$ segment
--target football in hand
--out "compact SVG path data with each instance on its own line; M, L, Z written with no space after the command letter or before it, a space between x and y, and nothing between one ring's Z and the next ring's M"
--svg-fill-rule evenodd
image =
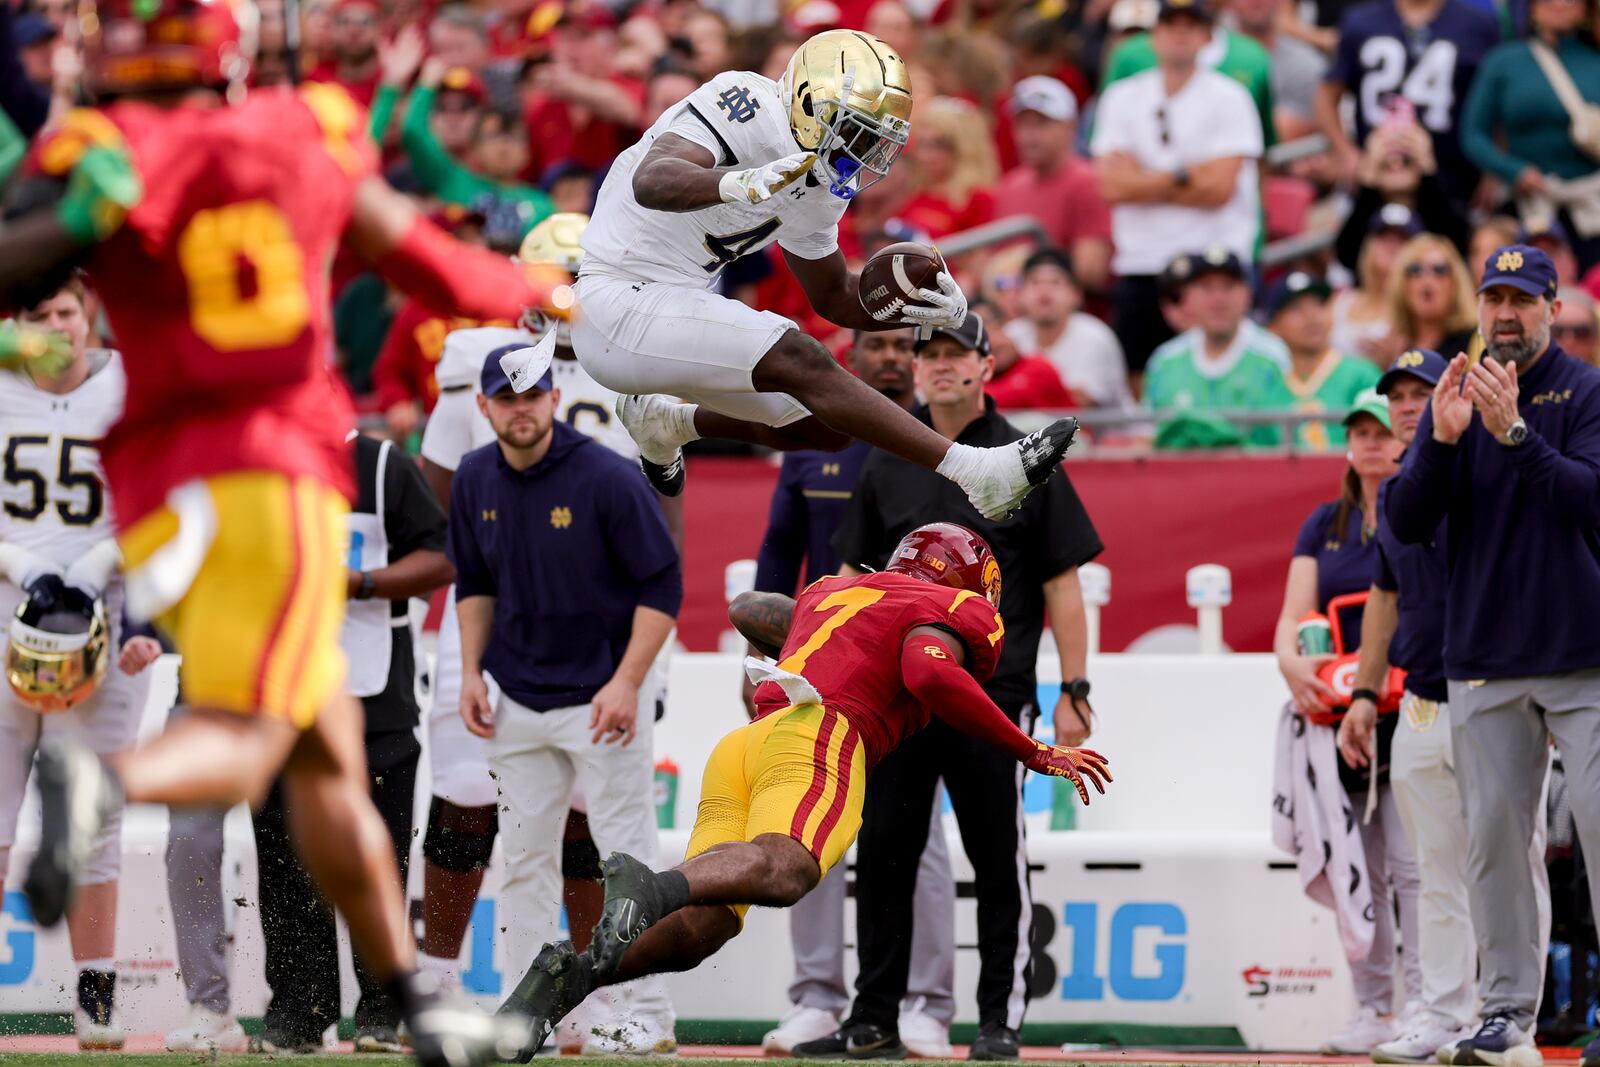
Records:
M921 289L938 290L937 275L947 269L938 251L932 247L912 242L899 242L881 249L867 261L860 274L859 291L863 307L874 320L884 323L900 321L904 306L920 303L915 294Z

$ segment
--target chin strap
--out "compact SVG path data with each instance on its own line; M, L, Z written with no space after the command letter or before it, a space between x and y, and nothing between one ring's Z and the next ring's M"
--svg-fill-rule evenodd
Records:
M827 167L834 176L828 187L831 194L848 201L853 198L858 190L849 184L860 170L860 164L850 156L846 155L836 163L827 160ZM840 99L836 104L835 122L847 109L848 101L853 91L854 75L853 68L846 71L841 83ZM818 158L823 160L824 152L819 149Z

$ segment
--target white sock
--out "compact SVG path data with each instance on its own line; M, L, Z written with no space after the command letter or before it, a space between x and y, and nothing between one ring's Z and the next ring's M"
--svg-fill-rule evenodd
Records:
M418 971L435 975L441 979L441 984L452 987L460 984L459 977L460 963L458 958L448 958L433 956L419 950L418 955Z
M970 493L972 489L994 477L994 449L972 446L953 442L935 471Z
M667 425L672 438L680 446L697 440L701 437L694 424L694 417L699 405L690 403L672 403L667 419Z
M110 958L82 960L75 961L76 968L81 971L115 972L115 961Z

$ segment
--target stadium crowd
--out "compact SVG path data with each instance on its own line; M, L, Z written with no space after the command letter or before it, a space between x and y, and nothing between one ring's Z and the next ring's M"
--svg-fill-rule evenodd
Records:
M1594 0L260 0L254 86L298 80L340 85L362 108L387 181L457 239L505 254L526 253L531 232L550 261L576 265L576 233L540 228L592 210L607 171L649 126L709 79L730 69L779 78L801 40L832 27L863 29L905 58L916 94L905 156L882 180L863 189L840 224L839 244L853 269L896 242L941 243L975 313L960 327L866 335L828 323L812 306L777 245L727 264L715 283L726 296L797 322L875 389L950 438L1006 444L1035 412L1082 412L1092 441L1164 449L1350 450L1338 501L1310 518L1295 551L1276 650L1292 698L1286 723L1337 698L1296 628L1309 611L1345 626L1346 648L1369 634L1329 602L1341 594L1368 593L1403 619L1435 610L1447 583L1482 625L1458 635L1424 690L1416 638L1361 661L1360 681L1380 678L1386 655L1412 671L1405 716L1444 721L1566 700L1587 725L1551 729L1588 762L1597 733L1593 643L1575 638L1581 612L1502 663L1484 636L1488 611L1457 573L1404 569L1402 549L1428 542L1441 517L1488 564L1510 553L1505 527L1488 525L1471 496L1511 462L1470 433L1471 403L1449 410L1453 440L1416 447L1380 521L1385 481L1446 374L1469 394L1457 356L1485 353L1483 284L1561 302L1549 336L1577 359L1600 367L1600 18ZM578 418L594 389L562 334L553 370L521 392L497 357L530 339L510 320L444 316L342 250L331 265L334 349L328 353L375 438L362 468L365 529L384 548L350 565L351 617L385 650L385 669L349 693L366 701L373 788L403 872L417 752L412 730L424 717L464 737L470 789L435 765L427 835L422 966L449 978L497 830L508 859L507 897L541 913L512 933L517 966L555 928L559 872L569 916L595 912L600 856L623 844L648 864L651 705L666 705L656 666L682 599L681 514L628 473L639 449L618 428L590 434L627 461L590 445ZM1393 892L1406 968L1396 990L1394 911L1379 900L1355 974L1362 1014L1329 1039L1329 1053L1391 1047L1411 1061L1455 1040L1496 1055L1531 1046L1542 935L1533 912L1484 928L1487 891L1529 899L1540 874L1489 862L1480 841L1514 854L1531 845L1533 819L1495 821L1492 803L1463 786L1457 864L1444 872L1414 827L1428 803L1405 794L1395 714L1374 739L1349 726L1337 735L1349 805L1379 813L1329 846L1362 854L1372 902ZM1076 569L1101 550L1065 473L1036 498L1029 522L986 526L954 487L931 473L926 493L864 444L837 461L797 452L786 463L762 550L766 590L792 593L798 577L880 566L907 531L871 510L892 485L934 509L915 521L957 521L982 531L1006 561L1012 646L993 696L1025 732L1037 714L1033 658L1047 605L1066 676L1054 721L1062 745L1080 744L1093 728ZM953 975L939 972L949 946L913 964L909 930L861 936L866 999L843 1017L842 929L797 921L795 1012L769 1037L769 1051L840 1055L874 1043L889 1053L947 1054ZM330 934L282 829L281 796L258 819L273 989L262 1051L305 1050L318 1044L339 996ZM858 901L909 902L924 855L903 825L922 825L943 776L959 816L1000 824L1018 800L1010 757L980 768L950 730L928 732L955 757L869 792ZM0 109L24 141L48 136L84 96L81 18L72 0L0 2ZM967 842L986 901L981 1058L1015 1058L1022 1011L1008 1000L1029 906L1020 819L1017 836ZM191 1023L168 1039L172 1048L244 1042L229 1014L218 910L173 881L174 912L191 918L185 952ZM570 1023L556 1040L592 1053L667 1053L675 1050L671 1002L651 977L590 1007L634 1028ZM426 714L411 698L405 600L443 587L453 572L450 696ZM79 1037L115 1045L109 952L104 934L79 952ZM1449 947L1499 980L1481 1017L1467 976L1418 933L1418 900L1449 880ZM357 1047L398 1050L402 1008L363 973ZM76 306L77 359L116 344L95 317L95 298L78 280L49 300ZM605 521L579 534L614 551L561 558L579 490ZM214 871L220 830L169 851L169 868ZM1377 681L1342 695L1368 733L1387 696ZM1544 739L1525 746L1516 800L1533 808ZM1553 407L1594 396L1577 364L1560 366ZM1593 504L1555 503L1542 535L1565 539ZM1500 445L1520 446L1530 431L1513 408L1492 415ZM1519 594L1516 618L1538 620L1558 578ZM611 656L575 663L569 648L586 624ZM842 879L814 907L842 927ZM1580 833L1600 823L1600 803L1574 804ZM1454 496L1437 488L1465 439ZM830 512L798 517L817 481ZM115 863L96 907L115 914ZM548 540L499 541L513 521ZM857 491L853 472L876 471L883 488ZM130 678L154 655L146 643L124 668ZM1412 602L1420 582L1437 594L1434 610ZM1573 553L1571 572L1589 575L1594 559ZM400 450L421 453L424 484Z
M264 2L256 82L302 76L341 84L367 108L389 180L463 238L510 252L529 228L552 212L587 211L612 159L663 111L718 71L748 68L776 78L800 38L833 25L868 29L904 55L916 89L912 138L903 163L859 198L842 224L841 242L853 266L894 239L946 240L1013 215L1035 219L1039 229L1004 241L957 240L957 280L993 305L997 366L990 392L1004 409L1184 410L1182 417L1113 421L1106 435L1170 447L1284 444L1275 425L1234 426L1206 409L1341 413L1396 355L1415 344L1450 354L1470 342L1470 292L1487 250L1521 235L1557 259L1572 350L1595 359L1593 296L1600 293L1600 201L1590 149L1540 63L1563 63L1580 93L1600 100L1600 61L1589 4L1559 0L1504 4L1481 0L1302 4L1231 0L1161 6L1153 0L1077 4L974 2L626 2L531 0L436 4L314 0L299 7L298 51L291 50L280 0ZM411 444L439 395L434 373L446 333L465 324L435 316L343 259L334 269L339 368L364 408ZM75 101L81 69L69 4L29 2L0 11L0 107L32 135ZM717 283L730 296L792 317L842 356L850 338L811 310L775 248L733 264ZM1186 86L1167 113L1133 75L1157 66ZM1336 448L1342 431L1334 418L1294 429L1297 447Z

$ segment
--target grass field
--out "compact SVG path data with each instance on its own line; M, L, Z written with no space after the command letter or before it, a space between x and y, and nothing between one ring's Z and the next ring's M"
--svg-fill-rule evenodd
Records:
M110 1061L107 1067L187 1067L191 1065L213 1063L242 1067L258 1065L272 1056L227 1054L215 1057L187 1054L124 1053L117 1054L53 1053L7 1053L0 1057L7 1067L84 1067L90 1056L107 1056ZM370 1055L333 1054L282 1057L297 1067L407 1067L415 1063L409 1057ZM688 1067L733 1067L737 1065L759 1064L763 1067L796 1067L805 1062L809 1067L816 1062L781 1059L744 1060L718 1057L700 1058L684 1056L668 1062ZM534 1064L568 1062L586 1067L640 1067L641 1059L583 1057L562 1061L554 1057L539 1057ZM1257 1067L1265 1062L1275 1067L1293 1067L1292 1062L1243 1058L1233 1061L1205 1059L1205 1067ZM1173 1067L1175 1060L1148 1061L1139 1059L1137 1051L1131 1050L1128 1058L1110 1061L1122 1067ZM1304 1062L1321 1067L1365 1062L1350 1058L1311 1059ZM1066 1057L1053 1061L1067 1065L1081 1062ZM1109 1062L1097 1056L1098 1063Z

